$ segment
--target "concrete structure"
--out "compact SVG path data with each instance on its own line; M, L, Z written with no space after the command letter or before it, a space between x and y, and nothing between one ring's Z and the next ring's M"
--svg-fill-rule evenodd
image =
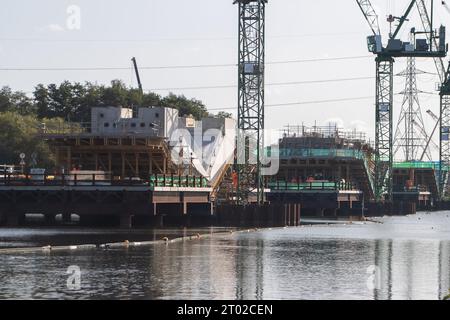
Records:
M133 118L133 110L128 108L114 107L95 107L91 109L91 134L108 136L109 135L144 135L150 137L170 138L173 132L178 126L179 117L177 109L159 107L139 108L137 111L137 116Z
M234 151L235 128L236 122L231 119L207 118L197 121L191 117L179 117L177 109L158 107L138 108L133 115L133 109L117 107L94 107L91 111L91 122L87 124L69 124L64 127L52 128L46 126L42 134L43 138L48 141L56 156L58 173L67 173L73 169L92 170L97 171L102 170L107 172L117 179L147 179L151 174L201 175L213 181L222 172ZM200 136L200 140L194 140L195 135ZM195 145L196 141L202 142Z
M415 213L417 208L430 208L437 191L433 170L424 174L417 173L416 181L410 187L406 188L404 170L396 170L395 175L395 182L400 185L395 185L392 203L381 204L377 207L374 203L375 197L374 151L370 144L366 141L363 133L352 131L345 131L334 126L320 127L312 127L297 126L286 128L279 143L280 169L276 177L268 177L266 187L271 189L266 198L273 203L288 204L300 207L303 216L307 215L336 217L341 216L353 216L385 214L410 214ZM414 187L421 183L420 188Z

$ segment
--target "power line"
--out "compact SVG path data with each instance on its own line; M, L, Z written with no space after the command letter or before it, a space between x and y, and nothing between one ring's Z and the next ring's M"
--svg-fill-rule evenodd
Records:
M317 104L328 103L337 102L356 101L361 100L376 99L372 96L366 96L362 97L345 98L335 99L317 100L307 101L293 102L274 104L266 104L265 107L268 108L280 107L291 106L300 105ZM208 111L235 110L237 108L235 107L229 107L225 108L208 108Z
M129 70L133 67L53 67L31 68L1 67L0 71L94 71ZM174 69L187 69L210 68L237 67L237 64L205 64L201 65L187 65L145 66L138 68L144 70L151 70ZM276 61L265 63L271 65L282 64L303 63L314 62L335 61L350 60L371 58L371 56L363 55L365 56L353 56L341 57L325 58L303 59L292 60Z
M372 77L361 77L345 78L333 79L315 80L301 81L285 82L281 82L267 83L266 86L278 86L297 85L306 84L325 83L353 81L364 80L370 80L374 79L373 75ZM186 87L164 88L152 88L146 91L159 91L182 90L192 90L215 89L219 89L236 88L238 85L219 85L215 86L198 86Z
M293 85L314 84L353 81L372 80L376 78L372 76L361 77L357 77L341 78L332 79L310 80L301 81L283 82L279 82L267 83L266 86L286 86ZM147 89L144 91L150 92L165 91L188 90L227 89L237 88L237 85L231 84L229 85L202 86L173 87L157 88L153 88ZM420 91L419 93L434 95L437 94L432 92ZM34 92L24 92L32 94Z
M182 38L178 37L169 37L133 39L55 39L33 38L19 37L15 38L7 37L0 37L0 41L19 42L33 42L56 43L105 43L132 43L159 42L182 41L217 41L228 40L233 41L237 39L232 36L222 36L220 37L186 37ZM313 37L340 36L359 35L359 32L340 32L336 33L315 33L295 34L275 35L267 36L268 39L282 39L286 38L289 39L294 38Z
M368 80L372 80L376 78L372 76L366 76L364 77L359 77L339 78L333 79L311 80L300 81L284 82L279 82L267 83L266 86L285 86L291 85L314 84L327 83L340 82L355 81ZM215 86L196 86L180 87L176 87L168 88L170 87L160 88L155 88L147 89L147 91L160 91L183 90L193 90L216 89L220 89L237 88L237 85L217 85ZM395 77L400 77L400 75L395 75ZM428 93L427 91L422 93Z
M323 58L304 59L302 60L290 60L282 61L268 62L265 64L281 64L298 63L313 62L334 61L347 60L362 59L369 58L373 58L373 57L366 55L362 56L351 56L343 57Z
M357 97L339 98L335 99L315 100L308 101L292 102L284 103L270 104L266 104L265 106L266 108L283 107L288 106L303 105L316 104L329 103L338 102L357 101L362 100L375 99L375 97L373 96L364 96L362 97ZM235 110L237 108L235 107L227 107L223 108L208 108L208 111ZM393 94L396 95L401 95L399 94Z

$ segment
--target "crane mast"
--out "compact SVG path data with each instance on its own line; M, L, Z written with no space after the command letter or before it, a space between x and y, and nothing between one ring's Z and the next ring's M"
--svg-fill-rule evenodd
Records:
M264 201L264 184L262 174L262 160L264 145L263 140L264 118L264 77L265 47L265 6L268 0L236 0L232 3L239 5L239 62L238 67L239 71L238 86L238 120L237 151L235 165L235 171L237 175L237 202L244 205L254 201L260 206ZM252 195L256 195L255 199L250 199Z

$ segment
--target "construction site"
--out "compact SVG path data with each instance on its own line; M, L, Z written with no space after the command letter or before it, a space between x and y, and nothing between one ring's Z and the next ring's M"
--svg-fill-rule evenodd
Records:
M270 10L270 0L234 0L239 17L237 65L238 89L237 118L212 116L199 119L189 116L180 116L176 108L156 106L92 106L89 123L66 122L57 126L43 123L38 134L50 147L57 160L54 170L5 166L0 169L0 224L14 226L27 224L27 215L41 215L47 224L115 225L127 228L144 225L163 226L245 226L252 227L299 226L303 217L362 220L373 216L414 214L418 211L449 209L450 127L450 67L445 60L448 52L445 26L434 26L435 6L432 1L411 1L400 17L389 15L390 34L382 35L379 16L369 0L354 0L368 26L367 46L375 61L374 101L368 105L375 120L375 133L343 128L337 124L321 125L304 125L302 119L288 119L285 128L280 128L278 142L269 144L265 140L265 25L266 10ZM421 108L417 77L421 71L415 66L418 58L434 61L440 99L439 114ZM394 105L394 76L401 77L404 84L401 105ZM404 33L403 27L413 11L419 15L421 24ZM394 75L394 62L403 58L407 61L407 69ZM435 123L432 132L425 127L423 117L425 112ZM142 90L137 62L133 59L135 75ZM399 35L407 33L408 39L400 39Z

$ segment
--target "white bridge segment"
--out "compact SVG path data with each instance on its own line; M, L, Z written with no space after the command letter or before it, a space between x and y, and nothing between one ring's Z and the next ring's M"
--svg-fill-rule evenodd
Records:
M235 147L236 141L236 121L232 119L226 119L220 128L210 128L202 131L202 145L198 146L197 138L191 137L191 143L188 142L188 137L184 136L180 136L180 142L183 147L184 161L190 160L196 171L207 179L210 185L214 184L220 176L222 171L227 164L232 164L234 160ZM173 148L174 154L178 154L182 148L179 145ZM176 159L172 159L176 165Z

